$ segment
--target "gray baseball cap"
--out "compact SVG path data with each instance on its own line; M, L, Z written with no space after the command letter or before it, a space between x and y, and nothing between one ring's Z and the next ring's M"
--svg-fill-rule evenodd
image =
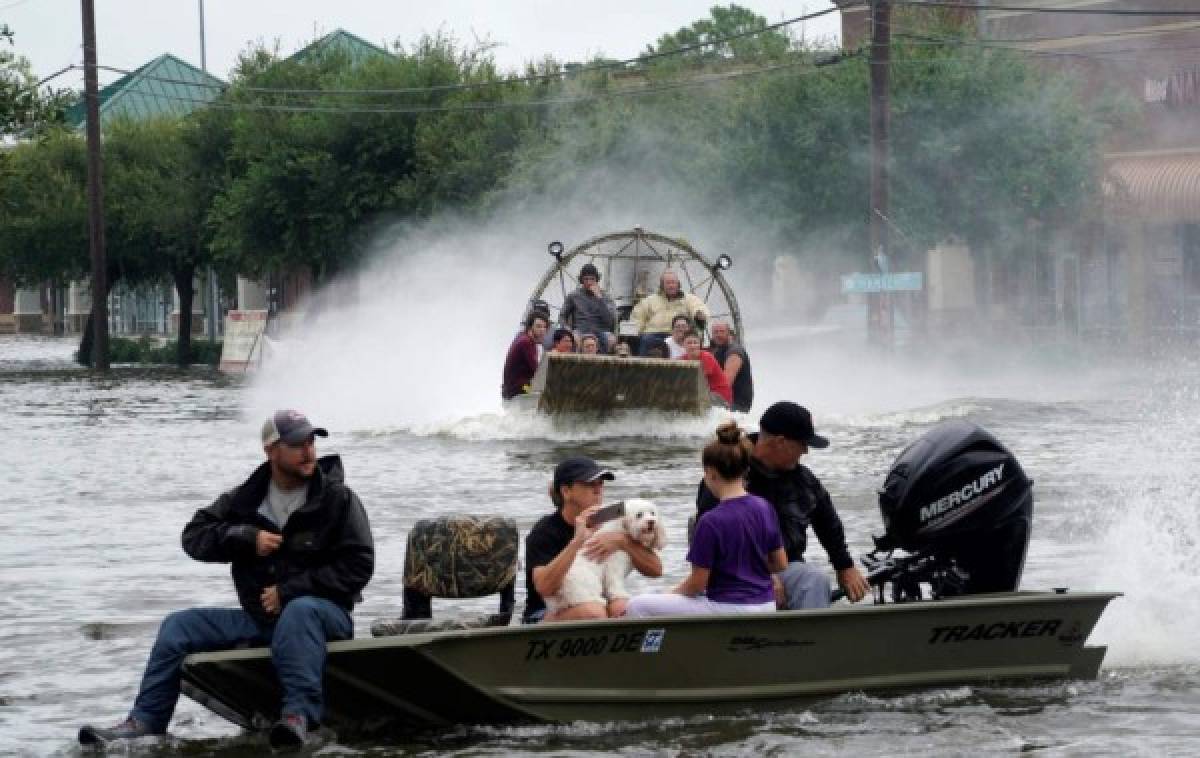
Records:
M286 444L298 444L305 441L312 436L328 437L327 429L313 426L307 417L301 412L294 410L279 410L265 421L262 428L262 445L268 446L280 441Z

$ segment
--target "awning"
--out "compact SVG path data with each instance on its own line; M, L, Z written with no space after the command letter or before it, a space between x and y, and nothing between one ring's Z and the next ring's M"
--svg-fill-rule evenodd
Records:
M1191 149L1110 154L1106 156L1107 170L1104 185L1105 202L1111 209L1122 215L1130 215L1149 222L1166 223L1200 223L1200 147Z

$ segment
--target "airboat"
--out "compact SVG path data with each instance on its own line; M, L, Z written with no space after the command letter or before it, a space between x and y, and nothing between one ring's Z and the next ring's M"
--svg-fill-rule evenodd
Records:
M511 519L458 517L419 521L410 533L404 571L404 617L375 621L371 637L329 644L326 666L326 723L341 736L386 731L435 731L465 724L489 725L646 719L752 709L787 708L848 692L903 692L921 688L1098 676L1106 648L1087 644L1096 622L1117 593L1018 589L1034 517L1032 484L1010 452L985 430L964 420L937 426L899 455L885 481L878 500L886 532L862 561L875 594L871 604L732 616L692 616L511 625L519 538ZM250 731L266 728L278 715L280 692L268 649L257 648L190 655L183 664L183 693ZM499 591L501 612L471 619L432 619L432 597L480 597Z
M725 253L711 259L699 251L687 240L637 228L593 237L568 250L561 242L551 242L547 249L553 260L524 305L517 321L521 324L536 304L549 309L551 324L557 324L566 297L579 285L580 269L590 263L601 273L601 284L616 307L617 339L631 345L635 357L640 334L631 316L639 301L657 291L662 273L672 269L679 277L682 291L696 296L705 304L710 320L727 320L744 345L745 331L737 300L725 274L732 266L732 258ZM713 403L698 361L547 352L542 358L528 392L507 401L510 407L554 414L607 414L619 411L656 411L666 413L701 415L708 412ZM698 324L699 330L706 331L707 324Z

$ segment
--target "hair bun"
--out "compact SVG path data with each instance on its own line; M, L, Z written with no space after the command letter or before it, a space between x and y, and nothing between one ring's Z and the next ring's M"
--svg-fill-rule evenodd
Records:
M717 428L716 433L717 439L721 444L730 445L735 445L739 443L743 436L743 432L738 426L736 422L731 420L723 423Z

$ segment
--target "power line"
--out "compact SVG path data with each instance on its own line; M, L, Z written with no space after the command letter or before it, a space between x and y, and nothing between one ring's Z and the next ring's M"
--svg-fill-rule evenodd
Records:
M655 53L646 53L619 61L602 62L552 73L532 74L505 78L492 81L400 88L338 90L332 89L277 88L245 86L148 76L145 79L206 89L218 89L224 91L231 89L255 93L304 96L336 96L422 94L463 91L503 86L512 84L554 80L583 75L594 72L628 68L633 65L675 56L749 37L756 36L837 12L837 6L800 16L772 24L719 38L691 44ZM104 70L125 75L132 74L130 70L106 66L98 66Z
M412 114L458 112L482 112L580 104L623 97L638 97L685 89L697 88L753 76L772 73L808 65L813 68L806 75L819 73L822 68L848 60L857 56L849 55L815 66L806 61L796 61L753 69L726 73L669 84L602 92L596 94L521 101L506 101L483 103L463 103L452 105L376 106L362 104L347 104L325 105L272 103L237 101L213 101L163 93L151 93L155 97L179 102L192 103L221 110L296 113L395 114Z
M48 82L73 70L83 68L74 64L68 64L68 65L57 71L43 78L34 85L35 89L41 87Z
M1043 57L1079 58L1104 62L1107 56L1134 54L1154 55L1165 52L1200 50L1199 45L1188 45L1164 47L1142 47L1099 50L1084 52L1030 48L1008 43L1007 41L938 35L923 34L916 30L909 30L893 25L898 36L929 46L945 46L974 47L991 50L1001 50ZM1074 38L1069 36L1060 39L1067 40ZM1086 37L1091 35L1078 35Z
M984 11L1004 11L1053 14L1167 17L1188 16L1200 17L1200 10L1156 10L1122 9L1062 8L1035 6L1014 6L955 2L951 0L892 0L895 5L914 7L929 7Z

